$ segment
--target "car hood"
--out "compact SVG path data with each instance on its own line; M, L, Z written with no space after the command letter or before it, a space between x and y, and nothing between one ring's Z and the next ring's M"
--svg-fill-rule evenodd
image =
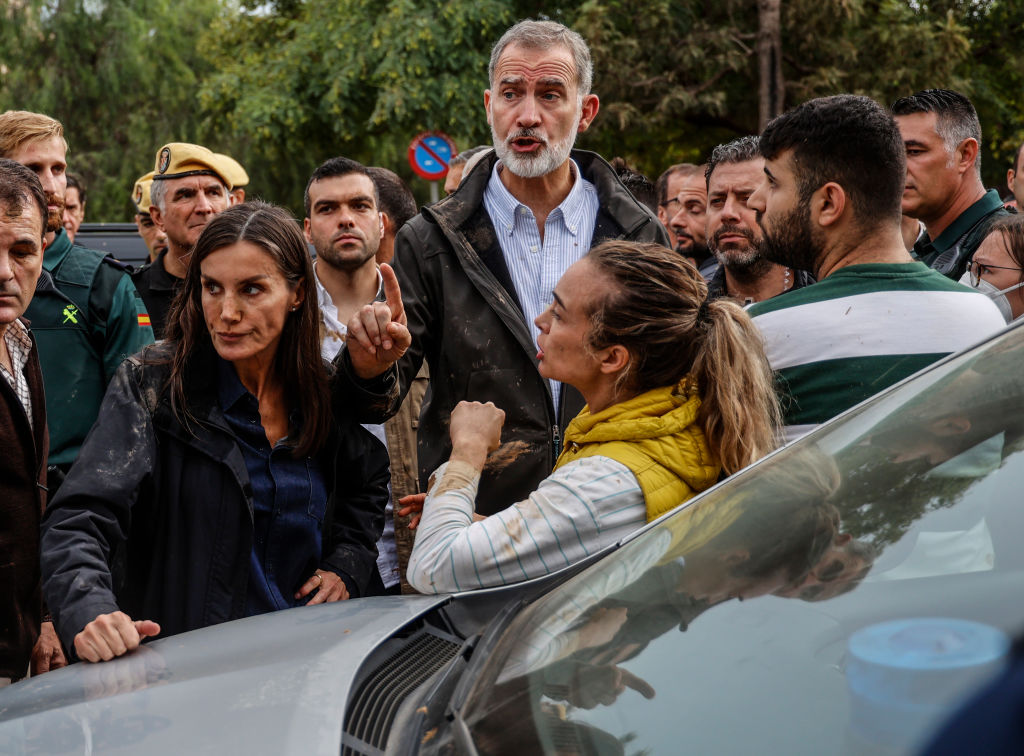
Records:
M448 601L448 596L404 596L355 600L294 609L232 622L151 642L123 658L100 664L78 664L31 679L0 691L0 753L145 753L149 756L162 754L243 752L262 753L339 753L344 712L352 682L362 661L374 648L411 621Z

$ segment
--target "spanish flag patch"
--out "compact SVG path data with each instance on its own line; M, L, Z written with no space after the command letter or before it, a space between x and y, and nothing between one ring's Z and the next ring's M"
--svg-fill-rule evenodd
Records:
M138 314L138 324L140 327L147 326L151 326L151 321L149 315L146 313Z

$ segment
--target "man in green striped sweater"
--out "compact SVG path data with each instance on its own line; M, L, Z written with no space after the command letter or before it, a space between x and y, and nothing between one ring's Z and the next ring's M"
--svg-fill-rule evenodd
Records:
M819 283L752 305L748 311L764 336L768 358L777 375L789 441L940 358L971 345L1006 325L996 306L988 298L911 259L902 242L900 222L906 167L905 148L893 117L869 97L841 95L809 101L771 121L760 138L760 150L765 159L765 180L748 201L764 231L765 256L777 263L813 272Z

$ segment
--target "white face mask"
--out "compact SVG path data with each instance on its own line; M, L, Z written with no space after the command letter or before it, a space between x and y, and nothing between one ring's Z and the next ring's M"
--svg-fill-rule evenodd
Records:
M1024 287L1024 282L1011 286L1002 290L997 289L994 285L983 279L979 279L977 287L972 286L969 271L959 279L959 283L974 289L990 298L996 304L1007 323L1013 320L1012 308L1006 296L1007 293Z

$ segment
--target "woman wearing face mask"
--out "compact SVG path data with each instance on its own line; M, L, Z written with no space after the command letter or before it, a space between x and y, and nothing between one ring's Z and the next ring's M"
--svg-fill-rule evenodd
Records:
M490 452L498 448L504 413L491 403L461 402L451 414L451 460L434 473L408 568L408 581L420 592L457 591L511 583L554 572L616 541L717 482L722 472L733 473L774 449L778 412L772 378L759 334L742 308L725 299L707 302L707 285L695 268L676 253L658 245L613 241L598 245L568 269L554 288L552 305L537 318L540 375L578 388L588 404L566 429L563 451L552 472L527 499L476 523L472 514L480 473Z
M999 308L1007 322L1012 322L1024 315L1024 215L1012 215L1000 219L994 223L989 233L977 250L967 272L960 282L973 287L989 296Z

